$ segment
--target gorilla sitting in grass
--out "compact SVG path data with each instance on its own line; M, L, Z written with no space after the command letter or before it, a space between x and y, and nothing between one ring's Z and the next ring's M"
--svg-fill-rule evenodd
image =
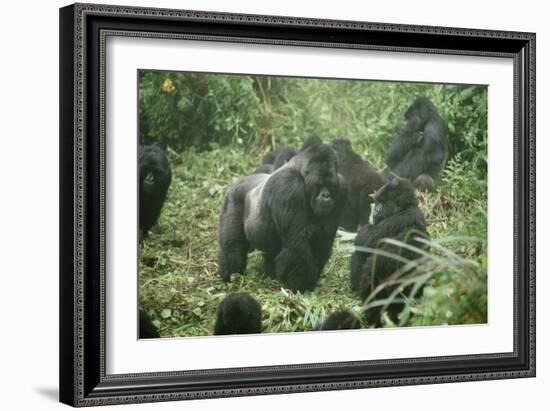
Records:
M223 201L219 225L219 271L223 281L229 281L232 273L243 274L246 268L248 252L256 249L263 253L265 274L279 281L286 287L294 291L313 290L331 253L345 194L337 170L337 165L334 151L328 146L313 138L299 153L272 174L254 174L240 180L228 190Z
M434 180L439 178L447 160L448 151L446 134L443 122L437 110L431 101L425 97L418 96L406 112L404 123L398 135L391 145L386 156L386 162L394 174L411 180L417 188L427 191L434 191Z
M385 185L374 195L376 203L373 212L373 224L368 224L362 227L355 240L355 251L351 258L351 270L350 277L352 289L364 300L378 285L382 283L408 261L413 260L419 257L418 252L385 240L396 240L421 250L429 248L419 238L428 239L425 217L419 207L413 184L407 179L397 177ZM370 324L375 325L379 323L379 310L374 309L365 313ZM393 289L389 286L376 295L376 299L383 299L389 297ZM394 314L400 312L398 305L391 307ZM371 251L373 249L380 250L381 254Z

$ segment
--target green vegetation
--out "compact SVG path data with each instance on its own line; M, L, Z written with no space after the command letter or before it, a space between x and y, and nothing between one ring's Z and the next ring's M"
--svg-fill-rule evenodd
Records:
M263 154L278 146L288 145L299 146L309 135L319 135L326 141L337 136L350 138L355 150L379 169L384 168L384 153L400 126L404 112L417 94L432 99L448 128L451 156L436 193L418 194L432 240L431 253L407 265L390 280L395 283L425 285L422 296L414 300L399 292L393 297L407 302L398 325L385 318L385 326L428 325L482 323L487 320L487 94L486 87L380 82L329 80L148 72L140 76L140 137L142 144L156 143L166 147L173 171L173 179L161 217L140 250L140 304L150 315L163 336L208 335L212 333L217 305L230 292L247 291L262 304L264 332L309 331L332 311L347 308L359 313L364 305L351 291L349 284L349 262L354 234L339 232L329 261L319 284L313 292L293 294L262 274L261 256L257 252L250 254L246 276L233 276L231 284L223 284L217 273L217 233L218 215L225 190L239 178L250 173L257 167ZM391 303L377 300L374 294L364 304Z

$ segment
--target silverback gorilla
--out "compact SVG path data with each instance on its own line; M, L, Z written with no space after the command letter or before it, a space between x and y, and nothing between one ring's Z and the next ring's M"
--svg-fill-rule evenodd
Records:
M314 289L329 257L338 226L338 220L342 207L344 191L341 187L334 151L328 146L317 141L310 144L272 174L254 174L240 180L228 190L223 201L219 225L219 270L223 281L229 281L232 273L245 273L248 252L256 249L263 252L265 274L280 281L286 287L301 292Z
M361 248L373 248L402 257L408 260L413 260L419 256L417 252L397 245L384 242L384 239L398 240L424 250L427 246L415 238L429 238L426 228L426 223L424 215L418 206L414 187L409 180L397 177L390 182L383 186L375 195L376 204L373 213L373 224L368 224L362 227L355 240L355 250L351 259L351 271L350 276L352 289L364 300L373 289L385 280L405 263L390 256L379 254L364 250ZM393 290L387 288L378 294L378 298L387 298ZM370 324L376 324L379 318L371 314L365 313Z
M447 142L444 124L433 103L427 98L419 96L407 110L405 114L405 120L398 135L391 145L386 156L386 162L394 174L411 180L417 188L432 192L434 188L433 179L438 179L445 165L448 153Z
M140 149L139 156L139 162L140 180L139 191L140 207L139 211L140 223L140 230L143 236L146 236L151 227L156 223L160 215L172 177L172 173L167 159L165 154L161 148L157 146L145 146Z
M347 195L345 204L340 219L340 226L349 231L356 232L358 228L368 223L371 212L371 200L370 195L384 185L387 181L370 163L360 157L353 149L349 140L344 138L332 139L331 146L335 151L337 159L338 171L343 177L346 184Z

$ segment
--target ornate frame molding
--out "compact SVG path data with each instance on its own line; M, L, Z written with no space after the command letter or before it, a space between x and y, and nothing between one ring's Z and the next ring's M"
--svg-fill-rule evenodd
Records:
M61 401L76 406L84 406L312 391L528 377L535 376L535 34L529 33L299 18L85 4L78 4L61 9L61 131L60 135L61 157L61 267L60 272L61 302L60 359ZM217 370L113 375L105 375L105 280L105 150L105 50L107 36L147 37L340 48L357 48L375 50L514 58L514 143L515 163L514 178L515 194L514 239L516 252L514 271L514 352L479 355L285 366ZM259 372L298 371L331 369L379 365L395 366L397 371L390 377L368 376L340 381L311 378L312 382L216 388L196 387L190 381L194 377L223 373L227 376ZM424 376L406 376L403 365L442 363L487 363L486 371L472 368L471 372L428 374ZM333 33L351 33L351 42L300 39L294 30L311 29L329 30ZM216 32L215 25L228 25L232 28L242 27L251 32L285 28L286 38L270 38L239 34L231 35ZM362 42L356 39L369 33L398 35L402 34L419 44L397 45ZM118 18L132 21L139 19L140 30L130 27L116 30L102 27L102 21ZM189 22L202 24L207 34L170 32L170 27L184 27ZM147 25L153 20L166 23L167 32L147 32ZM161 380L175 379L159 392L138 388L137 384L163 388ZM491 362L499 359L512 361L507 368L491 367ZM91 97L100 101L97 114L89 103ZM98 222L98 232L91 234L91 221ZM90 126L93 117L98 126ZM465 44L464 48L453 47L461 43ZM477 42L482 46L471 49ZM94 342L88 341L91 332Z

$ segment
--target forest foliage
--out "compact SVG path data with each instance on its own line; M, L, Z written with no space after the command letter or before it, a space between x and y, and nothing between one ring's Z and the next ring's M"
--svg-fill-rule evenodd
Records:
M225 190L239 178L252 172L260 162L262 155L276 147L291 145L297 147L309 136L316 135L327 141L335 137L349 137L356 152L379 169L385 168L384 154L399 129L406 109L418 95L426 96L435 104L447 128L450 157L436 192L418 194L432 240L432 251L398 279L424 285L421 297L407 300L398 325L385 318L384 326L435 325L487 322L487 90L486 86L372 81L358 81L142 71L139 80L140 144L159 144L167 150L174 176L159 223L142 246L140 253L140 304L150 315L163 336L210 335L212 331L217 303L230 292L247 291L262 303L264 332L304 331L313 329L329 312L345 308L359 313L364 306L349 288L349 257L352 251L353 235L339 231L331 258L316 289L304 294L290 292L262 274L261 258L256 252L251 255L245 276L235 277L231 283L224 285L217 273L217 229L219 209Z

